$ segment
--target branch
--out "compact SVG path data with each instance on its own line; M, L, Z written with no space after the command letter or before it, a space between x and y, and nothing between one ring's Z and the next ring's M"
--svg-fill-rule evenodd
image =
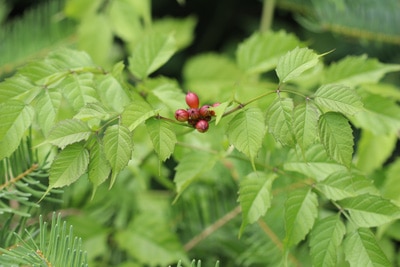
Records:
M0 190L1 190L9 186L10 185L15 183L20 180L34 171L38 168L38 164L32 164L32 165L29 169L24 172L20 174L16 177L8 181L2 185L0 185Z

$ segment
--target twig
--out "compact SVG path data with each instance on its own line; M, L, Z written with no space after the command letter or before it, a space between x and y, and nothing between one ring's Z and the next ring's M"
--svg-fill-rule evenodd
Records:
M20 180L34 171L38 168L38 164L32 164L32 165L29 169L22 173L17 176L18 177L13 178L2 185L0 185L0 190L1 190L9 186L10 185L15 183Z

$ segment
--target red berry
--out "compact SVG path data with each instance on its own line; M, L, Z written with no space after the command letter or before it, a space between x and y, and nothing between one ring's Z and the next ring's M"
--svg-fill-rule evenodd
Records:
M189 117L189 115L188 111L187 111L183 109L177 109L175 113L175 117L178 121L183 122L188 121Z
M197 95L197 94L190 92L188 92L185 98L187 105L191 108L198 108L199 106L199 99Z
M202 120L202 119L198 121L195 126L196 130L202 133L206 132L208 130L209 124L206 120Z
M200 117L199 109L197 108L190 108L189 110L188 108L189 119L194 120L198 120Z
M209 105L203 105L200 109L199 111L200 115L204 118L208 116L210 116Z

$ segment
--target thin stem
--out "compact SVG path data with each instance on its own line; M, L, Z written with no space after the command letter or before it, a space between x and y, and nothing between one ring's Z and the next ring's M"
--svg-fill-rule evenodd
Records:
M264 0L263 3L263 8L261 16L260 27L260 32L265 32L271 29L272 22L273 20L273 16L275 5L275 0Z
M28 175L37 169L39 165L37 164L32 164L32 165L29 169L24 172L20 174L16 177L12 179L1 185L0 186L0 190L1 190L9 186L10 185L15 183Z
M284 89L278 91L280 92L284 92L289 93L300 96L306 99L308 98L307 96L303 95L303 94L296 91L295 91Z
M160 115L155 115L154 118L164 120L168 122L182 126L189 127L189 128L193 128L193 127L185 123L181 123L172 119L165 117L164 117Z

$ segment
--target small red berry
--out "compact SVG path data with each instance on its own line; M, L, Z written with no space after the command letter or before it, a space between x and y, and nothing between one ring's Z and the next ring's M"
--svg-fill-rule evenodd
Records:
M208 116L210 116L209 105L203 105L200 109L199 111L200 115L204 118Z
M184 122L188 121L189 117L189 115L188 111L187 111L183 109L177 109L175 113L175 117L178 121L183 122Z
M185 98L187 105L191 108L198 108L199 106L199 96L198 98L197 94L190 92L188 92Z
M206 120L199 120L196 124L195 126L196 130L202 133L206 132L208 130L209 124Z
M200 118L200 116L199 109L197 108L191 108L187 110L187 111L189 115L189 119L194 120L196 120Z

